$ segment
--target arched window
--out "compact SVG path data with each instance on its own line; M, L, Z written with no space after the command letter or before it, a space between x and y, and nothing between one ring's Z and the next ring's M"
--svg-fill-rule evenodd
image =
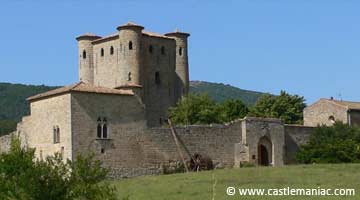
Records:
M335 117L333 116L329 116L328 121L329 119L330 123L335 124L336 120L335 122Z
M182 53L183 50L181 46L179 49L179 54L181 57Z
M131 81L131 72L129 72L128 75L128 81Z
M104 49L102 47L100 53L101 57L105 56L104 55Z
M100 138L101 138L102 134L102 128L101 124L98 124L97 129L97 137Z
M114 53L114 47L112 45L110 48L110 55L113 55Z
M129 41L129 50L132 50L133 49L133 45L132 41Z
M103 125L103 138L107 138L107 125L105 122Z
M99 117L97 121L98 125L97 126L97 137L100 138L102 137L102 127L101 118Z
M159 85L161 81L160 79L160 75L159 72L156 72L155 75L155 84Z
M107 139L109 134L108 133L108 128L107 119L105 117L102 119L99 117L97 121L98 125L97 126L97 138L102 139Z
M163 45L161 48L161 54L164 55L165 55L165 47Z
M86 59L86 51L84 50L82 54L83 59Z
M153 50L153 46L151 44L149 47L149 53L151 53L152 55Z

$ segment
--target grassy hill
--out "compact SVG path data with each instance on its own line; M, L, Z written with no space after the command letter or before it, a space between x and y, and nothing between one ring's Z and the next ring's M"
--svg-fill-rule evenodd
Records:
M265 199L270 200L317 199L327 200L350 199L360 199L360 169L359 171L360 164L337 164L335 165L327 164L321 165L301 165L281 167L262 167L233 169L219 170L195 173L154 176L141 177L132 179L109 182L116 186L120 199L128 197L131 200L213 200L236 200L240 199L253 200ZM238 190L234 196L227 196L226 191L227 187L232 187L245 189L258 188L263 189L276 188L278 189L283 188L316 189L319 187L323 189L331 189L342 188L355 189L356 196L239 196Z
M221 83L214 83L202 81L191 81L190 84L190 92L193 93L208 93L209 96L213 99L218 102L221 102L227 99L240 99L247 105L253 105L261 95L265 94L264 93L253 91L241 89L230 85L226 85Z
M42 85L26 85L22 84L0 83L0 135L6 134L10 132L15 129L16 123L20 120L22 116L29 114L29 106L26 100L26 98L36 94L48 91L58 87L54 87ZM244 90L228 85L218 83L214 83L199 81L191 81L190 88L190 92L195 93L201 93L205 92L216 101L220 102L226 99L231 98L238 98L248 105L254 104L258 97L262 95L262 93L252 91Z

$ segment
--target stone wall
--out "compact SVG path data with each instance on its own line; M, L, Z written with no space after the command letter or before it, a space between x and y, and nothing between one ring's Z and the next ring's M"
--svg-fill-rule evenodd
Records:
M30 109L31 115L29 116L23 117L22 122L18 124L17 129L18 134L22 135L22 143L26 143L30 148L37 148L35 153L38 158L44 158L49 155L54 155L55 152L63 152L64 158L72 159L72 142L71 121L70 114L71 110L70 103L70 94L65 94L47 98L46 98L30 102ZM54 127L58 127L60 132L60 143L54 143Z
M0 153L9 151L10 149L11 140L12 136L14 133L13 131L13 133L6 135L0 137Z
M116 171L124 171L123 168L127 169L141 167L143 156L142 148L137 140L144 132L146 125L144 107L137 96L106 95L87 93L74 93L71 98L72 104L72 109L71 116L72 120L73 142L73 149L74 155L81 154L95 153L96 159L103 161L105 166L111 168ZM105 117L107 122L108 138L97 138L97 131L98 121L99 117L102 121Z
M352 126L355 126L360 127L360 111L356 110L351 110L349 114L350 114L350 122Z
M189 151L191 155L198 154L211 158L216 166L233 167L234 165L234 146L241 141L241 122L238 121L233 123L225 125L197 125L181 127L176 127L175 129L179 139ZM170 128L152 128L147 131L147 133L142 136L140 142L144 149L145 157L147 163L152 164L166 163L172 160L181 160L173 137ZM190 161L190 157L185 152L183 147L181 147L183 153L188 161Z
M283 157L284 153L285 140L284 135L284 126L280 119L272 119L260 118L246 117L243 122L242 140L242 144L248 147L248 156L249 154L248 162L258 164L260 158L259 147L260 143L263 139L267 139L270 143L271 149L267 148L269 155L269 160L271 165L276 166L282 166L284 163Z
M314 127L303 126L299 125L285 125L285 164L295 164L297 163L295 157L296 154L299 150L300 146L306 143L313 132L314 131Z
M131 71L124 66L120 67L121 60L126 59L125 51L120 48L120 44L119 40L115 37L110 40L105 40L102 42L97 43L93 45L94 72L94 85L112 88L118 86L127 81L127 74ZM111 54L111 46L113 49L113 54ZM103 55L100 53L103 49Z
M175 93L177 91L175 88L175 63L176 45L175 40L167 38L155 37L144 35L143 40L142 58L143 62L142 81L144 91L144 102L146 106L147 123L150 127L162 125L164 119L168 117L167 111L169 107L174 106L178 99L175 99ZM155 81L156 73L158 73L158 82ZM161 48L164 48L164 54L162 53ZM152 50L150 53L150 47L151 46Z

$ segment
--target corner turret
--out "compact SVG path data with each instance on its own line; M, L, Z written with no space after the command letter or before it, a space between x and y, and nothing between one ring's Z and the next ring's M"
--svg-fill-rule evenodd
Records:
M119 85L126 85L131 84L142 85L141 80L141 47L142 31L145 27L130 22L118 27L117 29L119 32L119 40L120 44L121 52L125 55L126 59L120 60L123 72L120 81Z
M93 52L93 48L92 41L100 38L102 38L93 34L88 33L75 38L78 42L78 46L79 64L79 81L82 81L87 83L94 84L94 71Z
M186 95L189 91L189 74L188 53L188 37L191 35L188 33L180 32L179 30L175 30L177 31L165 34L167 36L175 39L176 43L176 70L177 80L174 80L177 82L176 87L176 89L177 99L184 95Z

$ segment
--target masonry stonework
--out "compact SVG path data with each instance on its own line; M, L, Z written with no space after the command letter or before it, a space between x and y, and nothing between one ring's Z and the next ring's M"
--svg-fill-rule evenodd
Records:
M348 123L348 114L345 107L336 104L328 100L323 99L309 106L304 109L304 125L307 126L315 126L324 124L325 125L331 126L333 123L332 119L339 120L345 123Z
M287 164L295 164L297 163L296 158L296 154L300 149L301 145L305 145L309 139L310 135L314 132L314 127L309 127L298 125L285 125L285 158L284 163Z
M81 81L99 86L111 88L137 88L144 104L146 105L146 110L147 124L152 127L157 126L161 126L163 122L168 116L167 109L175 104L183 95L187 94L189 88L188 49L187 39L190 34L177 31L165 35L144 31L144 27L133 23L127 23L117 28L118 32L109 36L103 37L97 36L93 34L85 34L77 37L79 53L79 79Z

